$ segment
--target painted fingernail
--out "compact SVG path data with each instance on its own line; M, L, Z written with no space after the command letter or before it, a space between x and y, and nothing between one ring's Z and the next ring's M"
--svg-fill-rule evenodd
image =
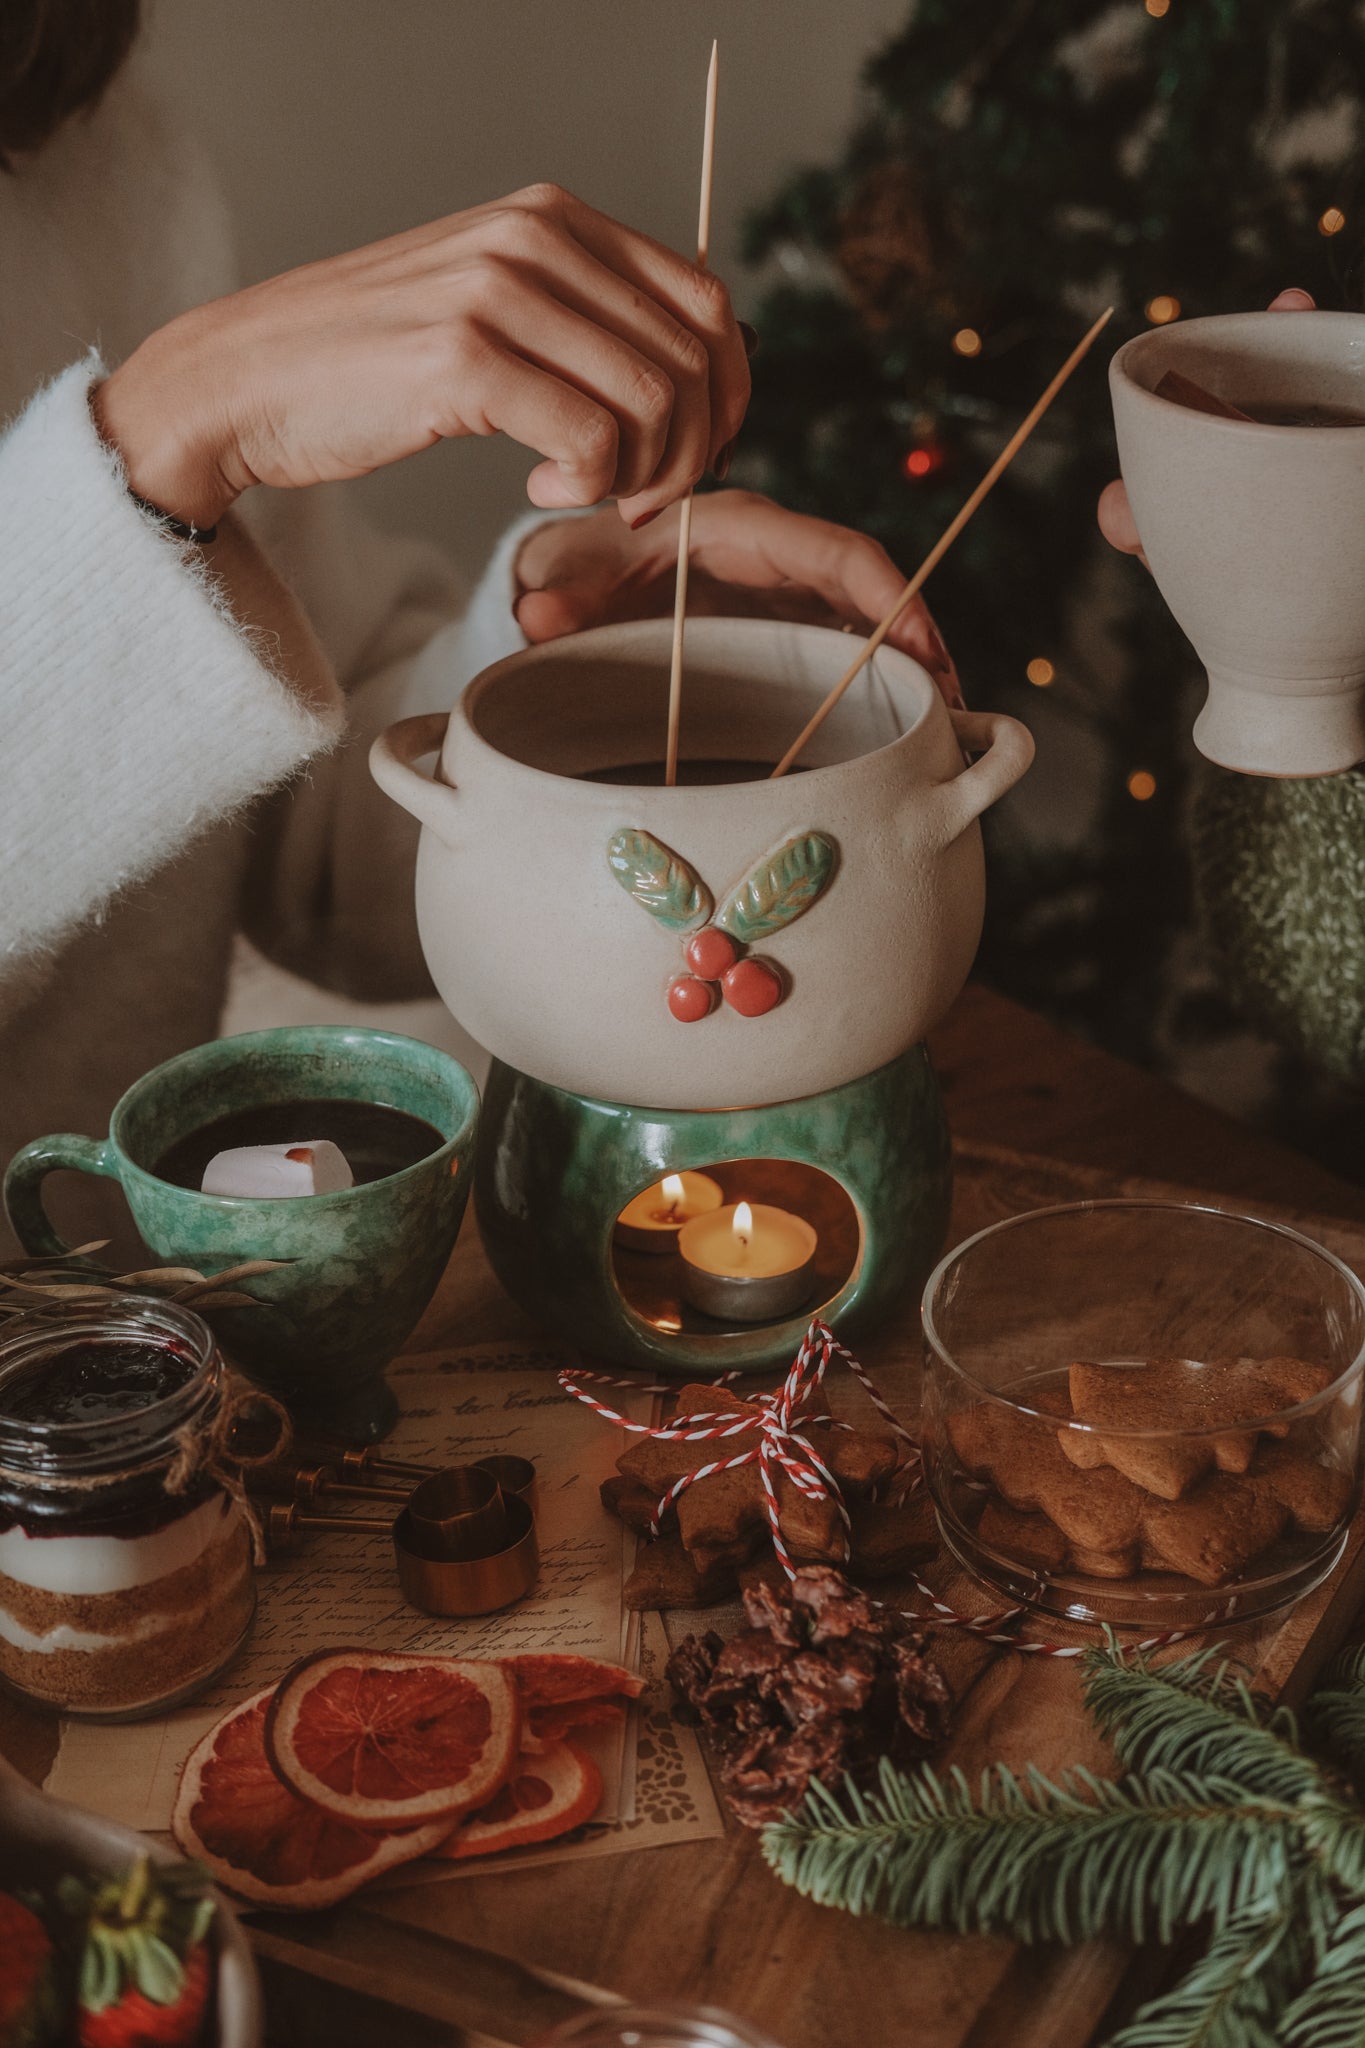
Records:
M729 472L734 455L737 437L732 437L717 453L713 461L712 468L713 474L718 482L723 482Z
M930 626L928 644L930 658L930 664L936 671L945 672L952 666L946 645L936 628Z
M640 515L630 522L630 531L637 531L652 522L660 516L664 508L660 507Z
M760 338L756 329L748 323L742 320L737 323L744 347L746 355L750 360L756 355L760 346Z

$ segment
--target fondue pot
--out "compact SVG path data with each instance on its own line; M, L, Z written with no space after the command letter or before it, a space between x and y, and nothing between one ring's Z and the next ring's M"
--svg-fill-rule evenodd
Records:
M525 650L482 673L450 714L405 719L376 741L370 761L379 785L422 822L416 881L419 931L434 984L461 1025L495 1054L475 1187L491 1258L512 1291L579 1343L627 1361L683 1370L778 1360L813 1306L851 1330L928 1273L946 1220L947 1168L941 1114L921 1040L957 996L975 956L985 903L979 816L1021 777L1033 754L1027 730L1007 716L950 712L928 674L907 655L881 647L785 778L769 780L771 768L847 666L854 643L838 631L783 622L697 618L687 628L678 787L661 787L671 628L666 619L611 626ZM775 1164L795 1169L787 1203L847 1247L799 1314L764 1329L721 1330L676 1300L665 1263L621 1251L613 1227L624 1203L668 1172L747 1160L770 1194Z

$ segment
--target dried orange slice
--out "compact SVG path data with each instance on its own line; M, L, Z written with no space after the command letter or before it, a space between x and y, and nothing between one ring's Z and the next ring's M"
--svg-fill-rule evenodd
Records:
M603 1788L600 1772L591 1758L569 1743L556 1743L544 1755L522 1755L511 1777L488 1804L471 1816L431 1854L445 1860L459 1860L558 1837L590 1819L600 1803Z
M510 1775L519 1750L521 1699L513 1678L497 1663L345 1649L314 1654L294 1666L279 1683L266 1721L265 1743L271 1761L286 1785L336 1817L367 1828L412 1827L433 1819L453 1820L486 1803Z
M524 1753L539 1753L552 1747L576 1729L619 1722L624 1718L626 1703L619 1699L594 1698L584 1700L527 1706L523 1722L521 1746Z
M199 1741L183 1768L171 1825L178 1846L207 1865L218 1883L244 1899L282 1909L308 1909L334 1904L382 1871L431 1851L449 1830L444 1819L405 1833L376 1834L336 1819L294 1794L271 1767L264 1744L265 1717L274 1689L268 1687L228 1713Z
M620 1695L632 1699L644 1691L644 1678L618 1665L569 1653L525 1653L501 1660L504 1668L514 1676L529 1706Z

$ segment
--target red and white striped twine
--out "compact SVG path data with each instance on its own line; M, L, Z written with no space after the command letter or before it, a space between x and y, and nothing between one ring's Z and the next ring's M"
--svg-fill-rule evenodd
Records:
M759 1441L727 1457L717 1458L681 1476L658 1500L651 1521L651 1536L659 1536L666 1515L689 1485L722 1472L758 1463L774 1550L789 1580L797 1574L781 1530L774 1467L779 1467L807 1498L832 1500L843 1522L845 1557L849 1554L849 1516L837 1480L802 1430L815 1425L846 1429L852 1426L825 1414L803 1413L835 1356L845 1363L906 1450L898 1499L906 1499L923 1484L920 1445L898 1421L863 1366L818 1317L812 1321L779 1392L746 1394L745 1400L758 1412L740 1416L722 1411L689 1415L686 1427L657 1427L631 1420L587 1391L588 1383L654 1394L675 1393L676 1385L648 1384L579 1368L559 1372L558 1381L562 1389L616 1427L662 1442L718 1441L756 1433ZM1020 1653L1070 1659L1082 1655L1085 1647L1019 1640L1011 1631L1027 1616L1023 1605L978 1616L965 1616L943 1603L924 1581L911 1574L916 1590L929 1603L932 1613L905 1610L911 1619L960 1629ZM1169 1631L1143 1640L1133 1648L1139 1653L1181 1640L1189 1631ZM713 1382L718 1386L734 1382L740 1375L728 1371Z

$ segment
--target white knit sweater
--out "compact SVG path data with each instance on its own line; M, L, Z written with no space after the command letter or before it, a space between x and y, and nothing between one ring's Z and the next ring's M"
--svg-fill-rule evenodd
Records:
M410 903L415 827L368 779L368 739L395 716L448 705L471 674L523 642L511 614L511 559L522 528L506 536L462 621L451 573L436 550L369 531L340 487L248 495L243 515L309 615L349 701L344 734L271 672L272 651L241 628L196 557L136 508L92 426L86 396L102 355L114 362L179 310L233 288L224 210L193 147L131 66L92 118L71 123L40 153L0 176L0 420L11 420L0 449L0 1164L31 1136L66 1129L101 1136L116 1097L149 1066L216 1033L233 935L243 929L276 961L359 997L416 995L426 988ZM105 1233L113 1211L89 1183L49 1200L58 1227L83 1236Z

